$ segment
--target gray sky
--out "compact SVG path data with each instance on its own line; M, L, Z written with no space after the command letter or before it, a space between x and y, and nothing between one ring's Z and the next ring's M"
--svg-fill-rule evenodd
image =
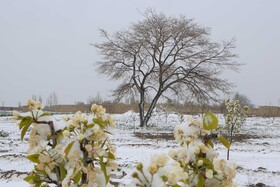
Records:
M232 90L248 96L255 105L279 105L280 99L279 71L280 67L280 26L279 22L280 14L280 0L267 0L234 0L229 1L221 0L198 0L194 1L184 0L84 0L50 0L46 1L30 0L0 0L0 102L6 106L17 106L19 102L23 103L34 94L43 96L44 102L49 94L54 91L58 94L59 103L70 104L79 101L85 102L89 96L94 96L99 92L106 97L110 95L109 91L115 88L115 83L99 75L95 71L94 62L100 58L95 48L89 45L100 41L98 28L103 28L109 32L116 31L127 27L130 23L143 19L139 11L143 11L148 8L153 8L159 12L163 11L166 15L173 16L184 15L189 18L193 18L201 25L212 28L212 40L229 40L234 37L237 39L237 54L239 54L239 61L246 64L239 73L226 72L223 77L228 79L237 86Z

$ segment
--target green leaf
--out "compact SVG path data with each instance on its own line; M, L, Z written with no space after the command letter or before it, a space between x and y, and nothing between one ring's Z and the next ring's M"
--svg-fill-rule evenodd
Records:
M103 156L100 156L99 158L99 162L101 169L103 172L104 176L106 180L106 184L108 184L110 177L108 174L107 176L106 165L103 161Z
M93 128L94 126L93 122L92 124L88 124L87 127L89 128Z
M82 172L78 172L76 176L73 178L75 179L73 179L75 184L79 183L80 180L82 176Z
M230 148L230 144L228 140L223 136L222 135L218 137L219 141L228 149Z
M22 129L21 130L21 141L23 141L23 139L27 131L32 123L32 118L28 118L27 122L26 120L25 123Z
M40 163L38 157L39 159L39 154L32 154L34 155L30 155L26 156L26 158L35 163Z
M19 129L21 129L26 125L30 123L32 123L32 118L29 116L27 116L23 118L19 124Z
M34 184L36 185L33 187L40 187L42 182L41 181Z
M108 154L108 158L114 160L115 160L115 155L113 153L109 152Z
M209 159L205 158L200 158L197 160L202 160L203 162L203 166L208 169L212 169L213 171L214 167L213 164Z
M58 142L62 139L60 138L63 138L63 130L58 130L57 132L56 130L57 136L57 140Z
M168 181L168 177L164 175L162 176L161 177L164 182L167 182Z
M180 185L176 184L174 185L171 186L173 187L182 187Z
M25 180L23 181L30 182L28 181L32 179L33 181L34 176L32 173L30 174L22 180Z
M72 141L72 142L68 144L64 151L65 153L66 158L67 157L69 153L69 152L71 149L71 148L73 145L75 141Z
M62 163L60 163L59 166L61 176L61 180L63 180L67 174L67 170L64 168L64 164Z
M41 181L39 176L38 176L33 173L32 173L23 179L27 182L29 182L31 180L36 183Z
M212 141L208 141L207 144L211 146L213 149L214 147L214 143Z
M46 171L42 170L38 170L36 167L34 170L36 174L41 175L45 175L46 176L47 175Z
M218 120L216 116L212 113L208 113L204 115L203 120L203 128L206 130L213 130L217 128L218 124Z
M101 119L103 118L93 118L93 122L101 126L107 125L108 122L107 122L103 120Z
M48 113L43 113L43 114L38 117L50 116L54 116L52 114Z
M204 187L205 182L205 178L202 176L198 176L198 182L196 187Z

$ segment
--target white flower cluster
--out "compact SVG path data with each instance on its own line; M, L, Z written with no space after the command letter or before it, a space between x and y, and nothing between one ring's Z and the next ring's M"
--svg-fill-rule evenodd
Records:
M36 110L42 110L43 108L43 107L42 103L38 101L36 103L33 99L29 99L27 102L28 109L31 111Z
M24 179L33 186L49 186L49 184L54 184L60 187L106 187L110 186L109 181L111 171L119 168L115 161L115 155L116 149L109 140L108 131L116 126L115 118L104 112L106 111L102 106L96 105L92 105L93 117L90 117L79 112L68 118L60 124L49 114L43 113L41 105L32 100L28 100L28 105L30 112L25 116L20 116L19 112L14 112L14 117L21 120L19 124L21 131L22 140L27 130L31 128L28 140L29 146L27 158L34 163L34 170Z
M27 152L30 155L39 153L44 150L45 150L48 145L48 140L51 134L51 132L50 127L46 124L41 124L33 123L29 136L28 141L29 146Z
M157 155L153 157L148 165L143 166L142 162L137 164L137 171L132 174L133 180L130 186L133 187L137 186L166 187L176 186L177 187L191 187L200 185L207 187L234 187L236 186L233 181L236 171L236 164L217 159L218 153L213 148L214 146L211 140L216 137L214 133L216 130L206 130L202 122L198 120L191 120L187 123L184 123L175 127L174 135L180 146L178 148L170 150L168 155Z
M66 157L68 158L68 163L66 163L65 167L68 171L67 175L64 180L62 184L66 187L71 185L73 180L77 174L81 171L87 175L86 183L89 187L94 186L106 186L108 182L106 178L108 178L112 170L117 169L118 165L114 162L116 149L110 142L107 132L109 129L114 128L116 124L114 118L108 114L105 113L105 109L101 106L94 104L92 108L97 108L100 110L94 110L95 117L91 119L80 112L75 113L73 117L67 119L67 126L63 129L62 134L67 145L71 145L71 148L68 153ZM87 161L91 161L91 164L87 164L86 166L83 164L84 160L82 159L86 159ZM94 162L98 161L101 162L99 165L95 165ZM90 124L89 121L93 121ZM86 155L86 158L83 157Z

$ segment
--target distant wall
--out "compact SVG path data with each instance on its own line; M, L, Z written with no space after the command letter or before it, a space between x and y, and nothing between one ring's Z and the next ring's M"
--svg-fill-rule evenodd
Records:
M193 106L175 106L171 107L159 105L158 108L170 112L175 112L185 114L199 114L203 112L211 111L215 113L222 113L226 111L222 108L212 108L208 106L204 108L205 107ZM50 107L47 106L43 109L46 111L66 113L74 113L78 111L80 111L84 113L89 113L91 110L91 105L85 104L79 104L77 105L58 105ZM115 114L119 114L124 113L131 110L135 112L139 112L138 106L135 102L135 104L113 103L103 103L102 106L106 108L107 113ZM253 116L272 117L280 117L280 107L274 106L261 106L257 108L250 108L249 111L249 115ZM29 109L25 106L21 107L0 107L0 111L10 111L14 110L26 112Z
M0 107L0 110L4 111L8 111L17 110L20 108L16 107L2 107L4 106Z
M251 114L256 116L271 117L279 117L280 115L280 107L274 106L261 106L257 108L251 110Z
M88 113L91 112L91 105L85 104L81 104L79 105L57 105L49 107L49 106L44 107L44 110L47 111L55 112L70 113L74 113L78 111L80 111L84 113ZM138 112L138 109L137 104L132 104L128 105L123 103L109 104L105 104L107 103L101 105L105 108L106 108L106 112L109 113L119 113L117 114L128 112L126 111L133 110L134 112ZM28 109L27 107L22 107L18 110L25 111L29 110Z

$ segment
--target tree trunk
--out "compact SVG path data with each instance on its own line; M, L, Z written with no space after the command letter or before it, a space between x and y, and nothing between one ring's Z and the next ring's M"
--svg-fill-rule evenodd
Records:
M231 146L233 142L233 137L234 139L233 135L234 127L236 124L236 120L235 118L235 122L231 124L230 132L229 137L230 145ZM231 159L230 158L230 146L229 148L227 151L227 160Z
M228 149L227 152L227 160L231 159L230 158L230 149Z
M55 132L53 121L49 121L48 124L51 130L52 144L52 146L54 149L57 144L57 139L56 130ZM55 166L57 181L57 187L62 187L61 173L60 170L59 166Z
M138 105L139 109L140 121L140 127L143 127L147 125L148 124L144 121L145 115L145 111L144 100L145 102L144 97L144 92L142 93L140 93L140 100Z
M153 111L157 103L157 102L161 95L161 93L157 93L157 94L152 101L151 105L150 105L146 114L144 112L144 101L143 104L143 108L142 108L138 108L141 109L139 110L143 109L141 114L141 111L140 111L140 127L146 127L148 123L148 122L150 119ZM141 102L140 101L139 106L140 107Z

